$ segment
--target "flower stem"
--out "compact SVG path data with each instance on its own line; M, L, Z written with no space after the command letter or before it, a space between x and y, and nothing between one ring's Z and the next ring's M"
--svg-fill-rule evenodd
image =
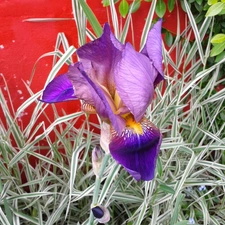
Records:
M98 201L98 199L100 188L101 180L105 169L108 161L110 157L110 154L105 154L104 158L103 159L102 164L100 169L99 174L100 175L96 176L95 185L95 187L93 195L92 203L92 207L97 205ZM90 213L89 222L88 224L91 225L93 224L94 217L92 213Z

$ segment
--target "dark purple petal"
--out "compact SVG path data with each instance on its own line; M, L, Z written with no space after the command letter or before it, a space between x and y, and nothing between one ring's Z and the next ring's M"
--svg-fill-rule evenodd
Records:
M154 173L156 165L157 157L159 152L162 139L162 135L157 127L149 121L144 118L141 123L142 131L143 129L143 134L138 134L132 129L127 127L121 135L116 134L116 132L113 132L111 142L109 146L110 152L113 158L127 170L135 179L139 181L140 179L148 181L154 178Z
M110 218L110 214L108 209L105 207L101 205L98 205L92 208L92 212L95 217L99 223L104 224L108 222L109 222Z
M114 80L113 76L114 72L114 68L117 63L121 57L121 53L123 46L115 37L112 33L108 24L106 22L103 29L103 33L101 37L91 42L84 45L77 50L77 54L81 60L85 71L93 81L96 81L107 88L109 90L110 94L114 94Z
M121 60L118 64L115 73L115 82L118 93L123 102L132 113L134 116L136 121L140 121L142 118L153 97L154 93L154 87L153 83L157 72L148 58L144 55L140 53L135 51L131 45L127 43Z
M103 217L104 215L104 213L102 209L98 206L97 206L93 208L92 207L92 212L95 217L99 219Z
M86 100L85 101L85 102L94 106L98 115L104 119L107 120L109 119L112 124L112 125L117 132L121 133L125 125L125 123L124 119L119 116L114 114L111 107L115 106L111 104L110 106L109 102L111 101L109 96L96 84L91 80L83 69L81 63L77 63L75 64L70 66L68 75L70 80L71 80L73 85L76 92L76 96L80 99Z
M68 78L67 74L62 74L53 79L46 87L43 93L41 101L48 103L53 103L66 101L75 100L77 99L74 93L73 87L71 82Z
M155 78L154 82L154 86L155 86L161 81L165 78L164 77L162 65L162 40L161 31L162 23L162 19L160 19L152 28L149 33L147 39L146 43L141 53L142 53L149 57L149 58L153 63L153 65L158 72L158 74Z

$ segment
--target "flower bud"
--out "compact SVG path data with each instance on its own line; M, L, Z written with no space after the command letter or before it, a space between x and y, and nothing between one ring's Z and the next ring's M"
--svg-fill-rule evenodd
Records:
M96 206L92 208L92 212L94 216L98 221L100 223L107 223L110 219L110 214L107 208L99 205L100 206Z
M92 164L93 170L96 176L100 175L99 174L100 169L103 157L104 157L104 153L103 152L100 148L100 147L97 146L93 149L92 154Z
M108 123L104 122L102 122L101 127L100 143L101 148L105 151L106 154L109 154L110 153L109 149L110 137L111 132L110 134L110 125Z

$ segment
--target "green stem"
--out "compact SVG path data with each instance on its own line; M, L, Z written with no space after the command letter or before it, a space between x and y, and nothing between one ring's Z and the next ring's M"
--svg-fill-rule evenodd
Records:
M92 207L97 205L98 201L98 198L100 190L100 186L103 174L106 167L108 161L110 157L110 154L105 154L104 158L103 159L101 167L99 172L99 176L96 176L95 185L95 187L93 195L92 203ZM91 213L90 212L89 223L87 224L91 225L93 224L94 218L93 214Z

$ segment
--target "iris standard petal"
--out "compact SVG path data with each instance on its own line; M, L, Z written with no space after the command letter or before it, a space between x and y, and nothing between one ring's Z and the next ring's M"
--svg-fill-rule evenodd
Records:
M43 93L41 101L48 103L53 103L67 101L71 100L75 100L77 99L74 93L73 87L71 82L68 78L67 74L62 74L53 79L46 87Z
M158 128L152 123L146 119L143 119L139 125L141 126L142 130L142 134L139 133L128 127L124 131L120 136L115 132L112 133L112 137L111 141L109 145L110 152L113 158L120 164L137 180L143 180L148 181L154 178L154 174L157 158L159 152L162 139L162 136Z
M142 53L149 57L149 58L153 63L153 65L158 72L158 74L155 78L154 82L154 86L155 86L161 81L164 79L162 64L162 38L161 34L162 24L162 19L160 19L152 28L149 33L147 39L146 43L142 51L140 52Z
M91 105L94 105L93 94L92 89L91 91L90 85L87 80L81 73L79 67L82 67L82 63L78 62L74 64L71 64L69 67L68 73L68 77L72 83L73 86L76 93L77 98L78 98L85 101L87 103Z
M100 87L99 87L91 80L83 69L81 63L77 63L75 64L70 66L68 75L70 80L71 80L73 85L76 92L76 96L80 99L85 100L85 102L94 106L98 115L104 120L110 120L111 123L114 128L117 132L121 133L124 127L125 127L125 123L124 119L119 116L114 114L109 104L105 95L105 92L102 91Z
M134 116L136 121L140 121L142 118L153 97L154 93L154 84L153 86L154 78L157 73L149 59L144 55L140 53L135 51L131 45L131 44L127 43L120 62L119 62L115 71L115 82L118 93L123 102L132 113Z
M114 68L117 63L121 57L121 53L123 46L115 37L112 33L108 24L106 22L103 29L103 33L101 37L95 40L80 47L76 52L84 66L84 69L89 76L90 76L93 81L96 81L107 88L112 96L114 93L114 83L113 74Z

